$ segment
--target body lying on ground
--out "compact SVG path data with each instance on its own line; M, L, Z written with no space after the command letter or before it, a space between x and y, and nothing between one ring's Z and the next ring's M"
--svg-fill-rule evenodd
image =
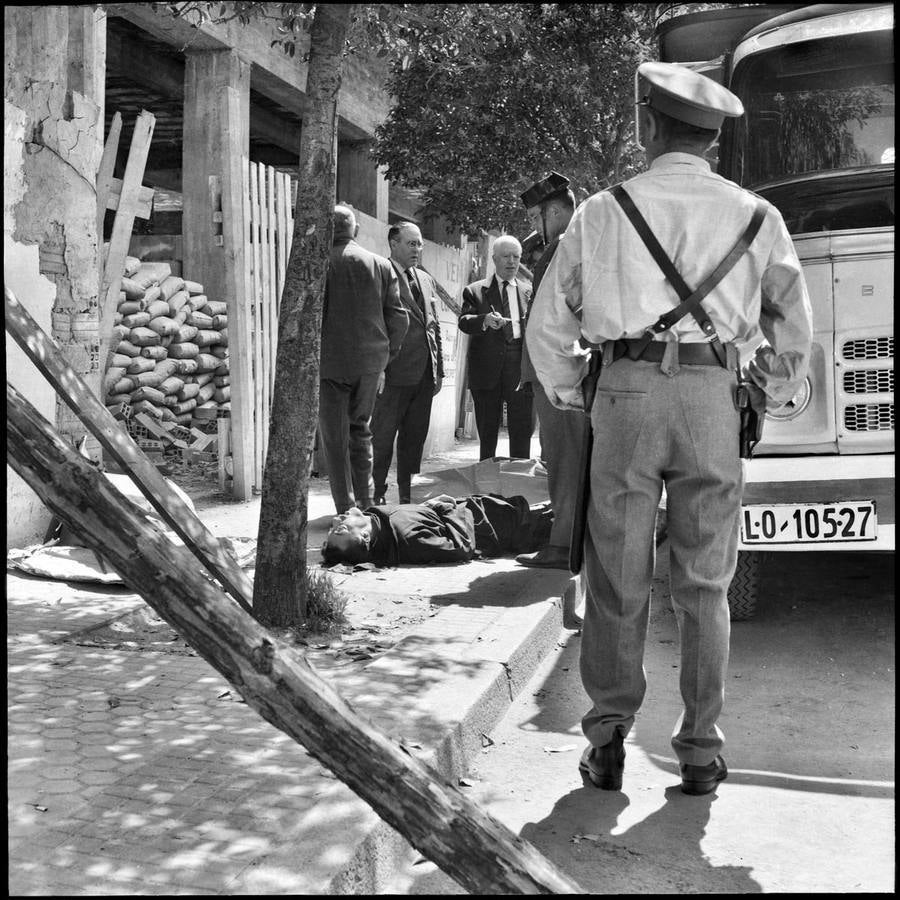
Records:
M394 566L400 564L428 564L466 561L479 557L495 557L537 550L547 544L553 519L549 501L532 506L520 494L508 497L486 494L457 499L444 494L423 503L375 506L362 510L356 506L334 518L322 548L325 565L371 563L379 566Z

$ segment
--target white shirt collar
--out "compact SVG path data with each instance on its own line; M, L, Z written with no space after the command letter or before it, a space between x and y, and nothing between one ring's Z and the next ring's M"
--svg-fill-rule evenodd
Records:
M687 165L706 172L711 172L711 166L707 160L693 154L680 152L668 152L661 155L653 160L649 168L651 170L670 167L678 165Z

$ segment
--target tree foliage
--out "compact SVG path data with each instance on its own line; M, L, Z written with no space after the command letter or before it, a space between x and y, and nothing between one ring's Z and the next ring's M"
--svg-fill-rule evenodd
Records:
M510 231L529 231L518 194L552 168L571 177L578 200L639 170L642 161L633 141L633 78L636 65L650 58L655 9L649 4L604 4L434 4L419 6L423 17L404 56L395 55L387 88L397 100L387 120L377 129L374 156L392 181L419 191L430 213L444 215L454 225L470 233L495 227Z

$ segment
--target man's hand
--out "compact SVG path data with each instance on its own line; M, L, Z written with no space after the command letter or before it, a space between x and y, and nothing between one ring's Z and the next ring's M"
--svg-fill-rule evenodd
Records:
M384 370L379 376L377 387L377 394L380 395L382 394L385 386L386 378Z
M484 316L484 330L490 329L495 330L502 328L504 324L510 321L498 313L492 310Z

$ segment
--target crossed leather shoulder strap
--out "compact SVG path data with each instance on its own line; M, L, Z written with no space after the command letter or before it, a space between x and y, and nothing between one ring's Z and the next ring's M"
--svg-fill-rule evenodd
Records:
M692 291L675 267L630 196L622 185L616 185L610 191L642 239L648 250L678 294L682 302L670 312L663 315L651 326L646 337L646 344L652 339L652 334L658 334L673 326L690 311L709 340L721 363L725 367L725 353L713 324L702 305L702 301L734 266L749 248L759 231L766 214L766 206L758 199L750 221L743 233L727 255L697 289Z

